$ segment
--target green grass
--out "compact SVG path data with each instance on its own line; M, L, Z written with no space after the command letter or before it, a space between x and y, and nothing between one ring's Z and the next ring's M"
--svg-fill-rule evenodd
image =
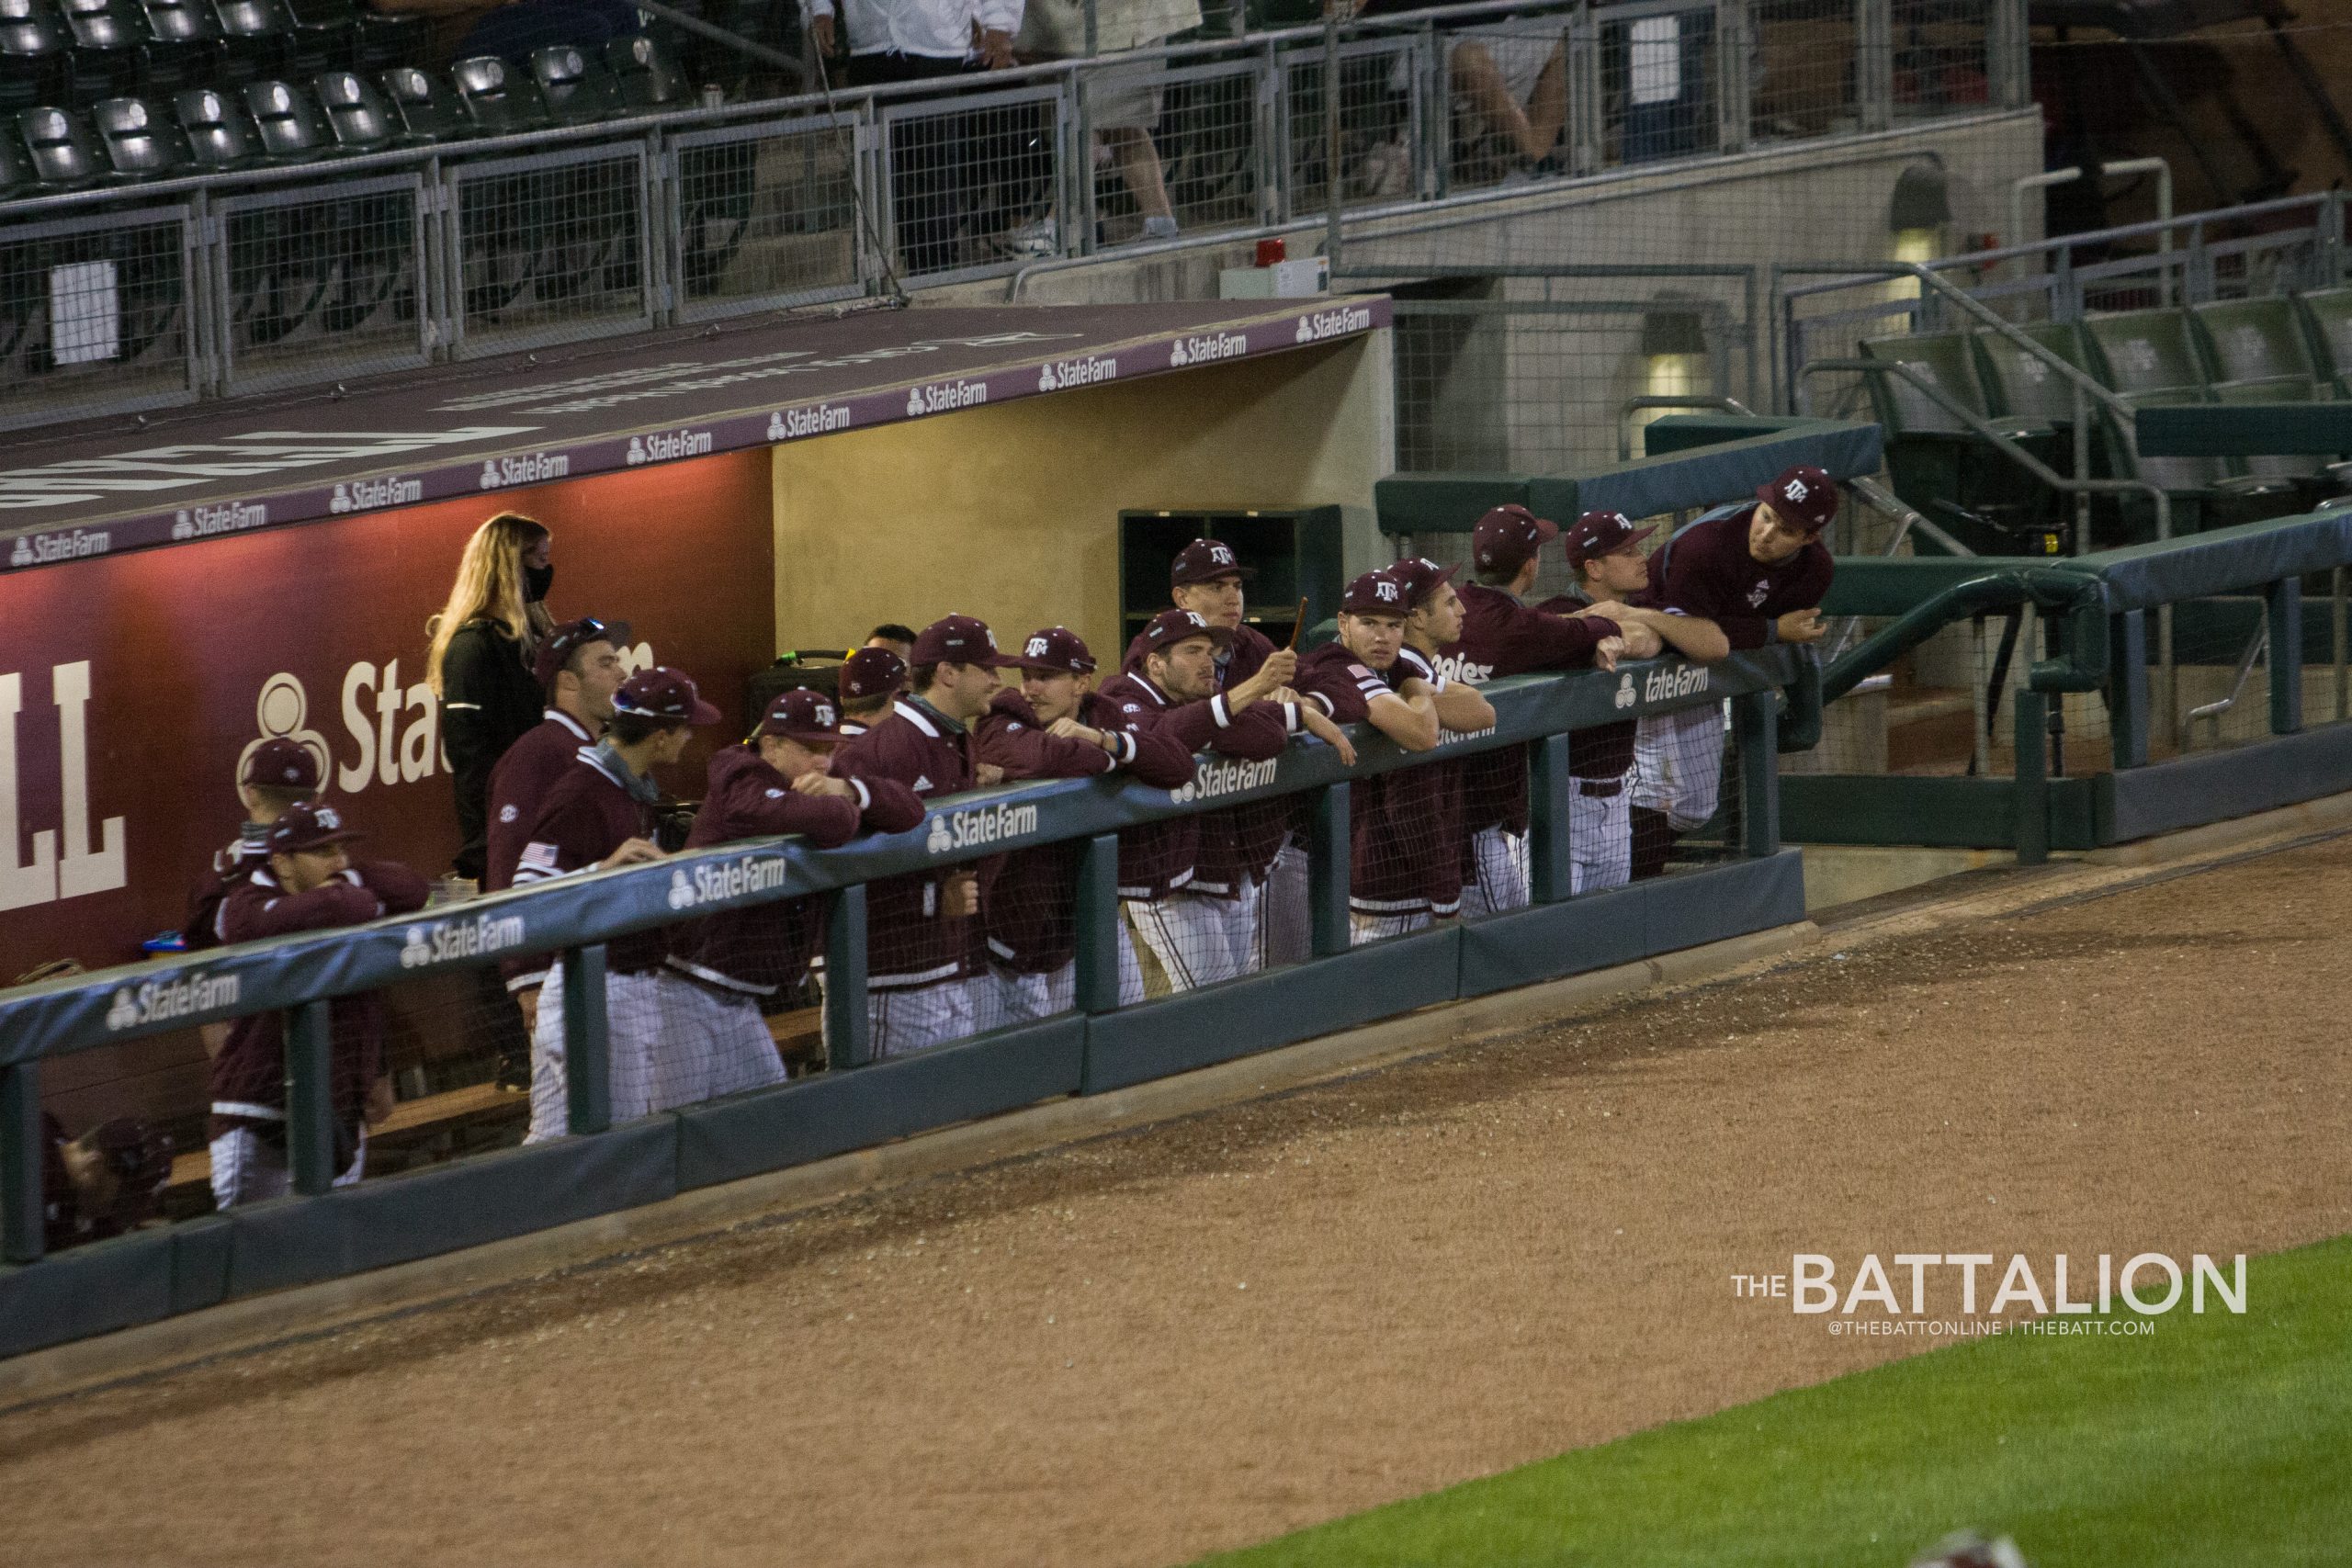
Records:
M2247 1313L2190 1315L2186 1298L2146 1337L2009 1336L1971 1341L1354 1516L1214 1561L1227 1568L1395 1564L1721 1565L1896 1568L1955 1529L2012 1534L2035 1568L2145 1568L2148 1564L2278 1565L2352 1562L2352 1237L2248 1261Z

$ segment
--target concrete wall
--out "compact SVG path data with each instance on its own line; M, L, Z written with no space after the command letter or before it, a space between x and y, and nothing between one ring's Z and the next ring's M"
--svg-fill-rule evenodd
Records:
M1350 342L781 446L774 450L777 635L780 647L852 646L881 620L921 625L952 611L981 615L1005 642L1048 624L1071 626L1107 664L1119 651L1116 514L1122 510L1340 504L1351 572L1385 560L1374 524L1372 484L1393 467L1389 333Z

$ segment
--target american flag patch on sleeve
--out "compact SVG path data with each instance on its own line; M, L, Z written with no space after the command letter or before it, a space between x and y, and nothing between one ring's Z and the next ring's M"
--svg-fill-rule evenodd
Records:
M535 841L526 846L519 857L515 875L516 880L550 877L560 874L557 846L551 842Z

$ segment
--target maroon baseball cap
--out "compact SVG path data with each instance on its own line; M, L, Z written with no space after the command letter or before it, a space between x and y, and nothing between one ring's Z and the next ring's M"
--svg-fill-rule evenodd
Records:
M265 843L271 853L290 853L311 851L357 839L365 835L345 826L337 809L332 806L305 802L289 807L270 825Z
M272 786L314 791L321 787L321 769L317 757L310 749L288 738L268 738L258 743L245 760L239 780L245 786Z
M1417 610L1425 605L1440 587L1453 580L1458 570L1458 566L1445 566L1425 558L1408 558L1392 564L1384 570L1403 586L1407 608Z
M1618 552L1634 545L1656 531L1656 525L1637 527L1623 512L1593 511L1583 513L1565 534L1564 550L1570 568L1580 568L1585 562Z
M1823 468L1801 464L1789 468L1755 492L1785 522L1808 534L1817 534L1834 519L1840 504L1837 484Z
M1171 587L1209 581L1230 575L1245 581L1255 577L1254 570L1241 565L1231 546L1220 541L1199 537L1187 546L1175 558L1171 567Z
M534 660L534 674L541 687L548 686L572 655L584 645L600 640L613 644L616 649L627 644L631 630L626 622L602 620L594 616L586 616L556 626L539 645Z
M837 729L840 715L833 699L817 691L797 687L781 694L771 702L754 735L777 736L807 744L831 744L843 739Z
M1025 641L1022 653L1007 660L1010 664L1024 669L1047 673L1088 674L1097 670L1097 662L1082 639L1067 627L1057 626L1032 634Z
M857 649L841 666L838 677L838 691L842 699L863 699L892 694L900 688L906 679L908 665L893 649L882 647L869 647Z
M1349 583L1342 596L1340 608L1343 613L1357 615L1383 615L1402 617L1408 613L1408 594L1406 584L1389 569L1382 569L1362 574Z
M1142 634L1147 652L1160 650L1193 637L1208 637L1216 647L1226 647L1232 639L1232 632L1227 628L1211 624L1195 612L1176 607L1159 612L1146 626Z
M718 723L722 716L718 709L700 698L695 683L684 672L665 667L654 667L632 675L621 685L613 701L616 713L699 726Z
M1509 503L1488 510L1474 527L1472 537L1473 560L1481 570L1513 570L1539 553L1543 546L1559 535L1557 525L1535 515L1522 505Z
M926 626L917 638L910 661L915 667L945 662L1001 668L1012 662L999 652L989 627L977 618L953 614Z

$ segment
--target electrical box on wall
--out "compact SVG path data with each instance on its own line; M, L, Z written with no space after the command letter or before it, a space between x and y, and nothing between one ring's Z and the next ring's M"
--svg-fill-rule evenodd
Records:
M1170 568L1175 557L1195 538L1211 538L1231 545L1239 562L1256 574L1246 582L1245 622L1280 646L1290 641L1301 598L1306 600L1306 625L1310 627L1336 614L1342 584L1341 508L1331 505L1302 508L1159 511L1123 511L1119 515L1122 632L1129 642L1156 614L1170 605Z

